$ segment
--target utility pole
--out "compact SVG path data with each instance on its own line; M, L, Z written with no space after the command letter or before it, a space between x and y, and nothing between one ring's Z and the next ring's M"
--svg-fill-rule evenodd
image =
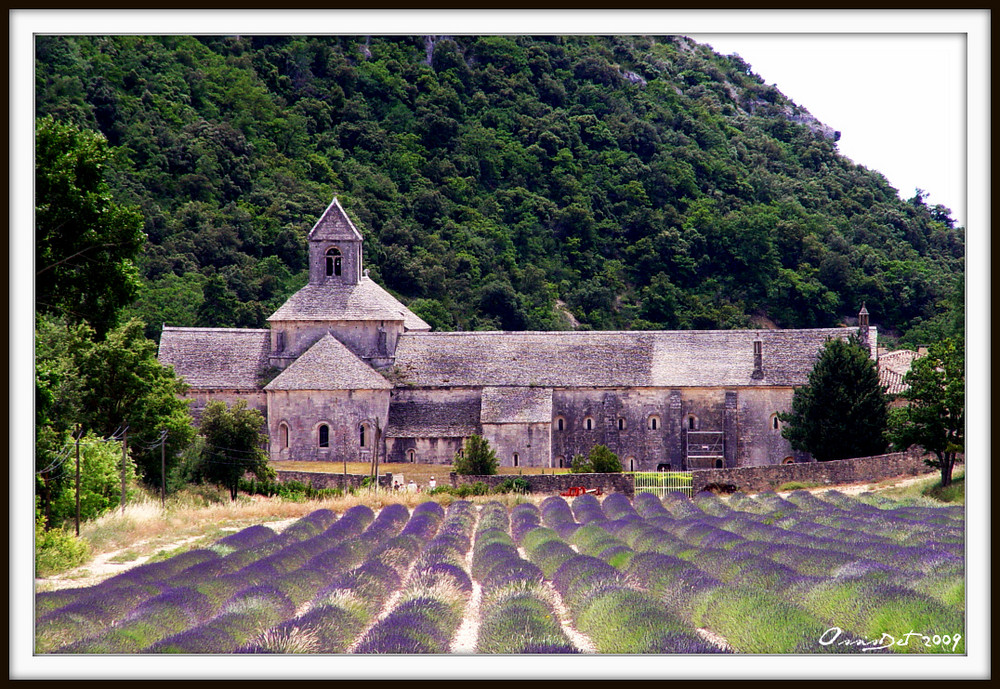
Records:
M128 427L126 424L123 433L123 443L122 447L123 451L121 469L121 511L124 515L126 496L126 473L127 451L127 435Z
M165 443L168 433L165 428L161 436L161 507L165 508Z
M75 529L76 537L80 537L80 448L80 440L82 433L80 424L77 424L76 445L76 479L75 483L76 501L76 518Z

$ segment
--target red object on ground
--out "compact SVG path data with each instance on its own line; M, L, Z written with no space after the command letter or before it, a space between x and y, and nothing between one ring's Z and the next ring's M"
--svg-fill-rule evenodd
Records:
M565 492L560 493L561 496L568 497L575 497L583 494L586 492L586 488L582 486L576 486L568 488Z

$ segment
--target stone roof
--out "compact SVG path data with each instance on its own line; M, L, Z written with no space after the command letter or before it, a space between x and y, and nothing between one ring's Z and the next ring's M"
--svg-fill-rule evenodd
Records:
M481 422L485 424L518 423L550 423L552 418L552 390L548 388L510 387L487 387L482 390Z
M475 398L452 402L408 401L391 401L385 434L386 438L465 437L481 433L480 420L480 400Z
M309 241L341 241L345 240L362 241L362 237L347 215L335 196L331 203L309 233L308 237Z
M270 346L270 334L268 330L255 329L193 328L164 326L159 347L158 360L165 365L172 365L175 371L190 387L206 389L224 389L259 390L261 377L268 366L268 357Z
M338 284L307 285L294 294L273 314L268 318L268 322L281 321L402 321L406 330L429 331L431 327L366 275L356 284Z
M270 391L279 390L372 390L391 389L392 385L386 379L360 360L332 335L327 334L311 347L282 372L263 389Z
M914 361L920 355L916 352L911 350L897 350L883 354L879 357L878 364L879 380L889 394L898 394L903 392L909 387L903 383L903 379Z
M819 350L828 338L846 339L856 332L852 327L796 330L656 331L490 332L408 333L401 336L396 348L395 375L400 384L422 386L611 387L696 387L793 386L805 384ZM764 377L753 380L753 342L759 338L762 343ZM876 341L875 329L871 328L871 341Z

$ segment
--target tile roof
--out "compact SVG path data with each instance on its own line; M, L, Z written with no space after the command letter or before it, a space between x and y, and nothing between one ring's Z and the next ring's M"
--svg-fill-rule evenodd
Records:
M485 387L482 392L481 423L550 423L552 418L552 390L548 388L510 387Z
M359 359L332 335L327 334L305 352L266 386L265 390L371 390L390 389L394 387L385 378Z
M856 331L852 328L795 330L507 332L407 333L401 336L397 345L394 375L401 385L428 386L606 387L677 387L792 386L804 384L820 349L828 338L847 338ZM753 341L759 338L762 342L764 378L757 380L750 378L753 371Z
M349 240L362 241L362 237L347 215L335 196L327 208L311 230L308 236L309 240L313 241L334 240Z
M260 378L268 366L268 357L270 346L270 334L268 330L255 329L191 328L165 326L161 336L158 358L162 364L173 366L175 371L190 387L209 389L260 389Z
M389 438L453 437L465 437L481 433L480 419L480 399L474 398L451 402L411 401L391 400L385 436Z
M880 384L884 386L888 394L898 394L903 392L909 387L903 383L903 379L914 361L920 354L911 350L896 350L879 356L878 367Z
M401 321L407 330L428 331L431 327L367 276L363 276L357 285L341 284L307 285L292 295L267 321L327 321L344 320L374 321L378 320Z

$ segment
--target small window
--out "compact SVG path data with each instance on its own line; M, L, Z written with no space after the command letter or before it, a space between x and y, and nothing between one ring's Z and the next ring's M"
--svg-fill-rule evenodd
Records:
M329 448L329 426L325 424L319 426L318 432L319 448Z
M629 465L629 471L635 471L635 460L632 456L628 459Z
M715 467L716 469L720 469L724 468L724 463L722 459L717 459L715 462Z
M687 430L697 430L698 426L698 420L696 416L690 413L686 418L685 423Z
M671 471L671 466L673 466L669 463L665 463L667 464L658 464L657 467L657 472Z
M660 426L660 418L656 415L651 415L648 419L648 426L649 430L658 430Z
M783 460L782 464L794 464L795 462L794 457L790 456L788 457L787 457Z
M289 429L287 424L281 422L279 429L279 445L280 449L287 449L289 446Z
M415 450L412 449L408 451L408 461L411 463L415 463Z
M565 427L565 422L563 418L558 416L557 421L557 428L559 431L563 431Z
M558 467L563 469L564 465L564 457L560 456L559 458L558 456Z
M518 468L519 464L519 457L518 453L514 453L513 456L513 466Z
M276 332L276 344L275 348L276 352L283 352L285 348L285 332Z
M590 417L586 417L584 421L584 426L586 430L593 430L594 426L594 423L592 418Z
M626 429L626 423L624 418L619 416L618 421L618 431L622 431Z
M554 466L558 466L560 468L564 467L563 466L564 458L563 456L557 456L555 462Z
M780 422L777 414L773 414L771 417L771 426L772 430L780 430Z
M367 432L367 424L360 424L359 431L360 447L363 448L367 447L366 442L368 440L366 430Z

